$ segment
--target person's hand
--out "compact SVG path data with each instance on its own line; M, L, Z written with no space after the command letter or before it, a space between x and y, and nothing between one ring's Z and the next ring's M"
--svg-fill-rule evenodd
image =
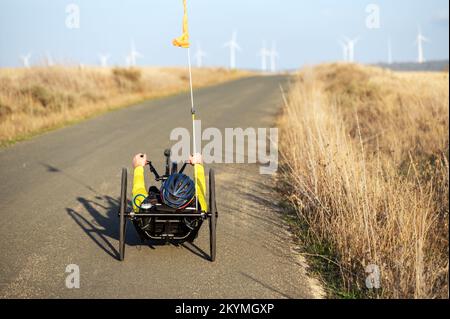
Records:
M203 164L203 158L201 154L197 153L192 156L190 156L189 160L189 164L194 165L199 164Z
M145 167L147 164L147 155L145 154L139 153L141 154L137 154L133 159L132 163L134 168L141 167Z

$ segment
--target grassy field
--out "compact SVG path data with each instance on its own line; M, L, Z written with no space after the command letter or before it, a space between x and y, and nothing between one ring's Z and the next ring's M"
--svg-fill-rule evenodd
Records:
M74 67L37 67L29 69L0 69L0 145L9 144L37 133L84 119L109 110L125 106L148 99L177 93L188 89L189 80L187 70L179 68L142 68L136 69L114 68L86 68L82 69ZM222 69L193 69L194 86L199 87L216 84L248 75L248 73L237 71L229 71Z
M449 93L449 73L396 73L376 68L345 64L330 64L302 70L285 98L285 107L279 123L282 130L281 142L282 170L280 177L280 185L285 201L295 214L297 231L311 261L327 284L331 297L400 298L448 298L449 264L449 163ZM368 265L377 265L381 275L381 289L366 289Z

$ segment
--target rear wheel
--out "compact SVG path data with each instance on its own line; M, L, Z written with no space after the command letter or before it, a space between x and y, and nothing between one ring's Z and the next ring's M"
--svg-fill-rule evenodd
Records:
M216 204L215 187L215 172L211 169L209 173L209 207L210 217L209 221L210 237L210 258L211 262L214 262L216 258L216 232L217 218L218 216Z
M122 171L121 188L120 205L119 216L120 220L119 227L119 257L120 261L123 261L125 257L125 247L126 225L126 216L125 218L127 203L127 169L124 168Z

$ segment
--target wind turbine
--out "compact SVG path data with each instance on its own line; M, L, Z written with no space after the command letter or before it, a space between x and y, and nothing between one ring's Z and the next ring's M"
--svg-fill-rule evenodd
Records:
M344 62L348 62L349 60L349 49L347 44L340 40L337 42L341 45L343 56L343 60Z
M417 37L416 42L416 43L418 47L418 62L419 64L423 64L425 61L424 55L423 44L425 42L430 42L422 33L420 26L419 29Z
M108 54L99 54L98 56L100 61L100 65L103 67L107 67L108 65L108 61L110 57L110 55Z
M264 42L263 41L263 46L260 50L258 54L259 57L261 57L261 70L264 72L266 72L268 68L267 58L270 57L271 53L266 47L266 43Z
M272 47L270 51L270 56L271 68L271 72L275 73L277 70L276 63L276 59L279 58L279 54L277 51L276 46L276 42L273 42L272 45Z
M46 55L45 60L47 66L49 67L54 66L54 63L52 58L50 54L47 51Z
M199 43L197 46L197 51L195 55L195 56L197 63L197 67L201 68L203 65L203 58L207 56L206 52L205 52L201 49L201 45Z
M351 63L355 62L355 47L359 40L359 37L352 39L345 37L346 44L348 48L348 61Z
M143 56L141 53L136 50L135 45L133 39L131 42L131 48L130 52L126 58L126 62L127 66L132 67L136 66L136 59L138 58L142 58Z
M127 55L125 58L125 63L126 67L131 67L132 65L130 64L132 64L130 55Z
M392 44L391 37L389 37L388 40L388 64L391 65L393 64L393 59L392 48Z
M22 62L23 66L23 67L28 68L30 68L30 64L29 62L31 57L31 53L26 54L28 55L21 55L20 58Z
M237 42L237 33L235 30L232 35L232 40L224 44L224 47L229 47L230 49L230 69L236 69L236 51L240 51L242 50L238 43Z

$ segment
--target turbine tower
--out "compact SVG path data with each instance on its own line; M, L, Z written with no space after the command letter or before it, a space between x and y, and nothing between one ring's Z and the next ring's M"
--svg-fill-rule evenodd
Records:
M271 72L275 73L277 70L276 63L276 59L280 58L279 57L279 54L276 48L276 42L273 42L272 45L272 47L270 51L270 56L271 68Z
M352 63L355 62L355 47L359 40L359 38L358 37L354 39L350 39L346 37L345 36L345 40L348 50L348 62Z
M230 69L236 69L236 51L240 51L242 50L238 43L237 42L237 32L235 31L234 30L231 41L228 42L224 44L224 47L228 47L230 50Z
M258 54L259 57L261 57L261 69L264 73L265 72L268 70L268 66L267 59L268 58L270 57L271 53L266 47L266 43L264 42L263 42L263 46L260 50Z
M137 58L142 58L143 56L141 53L136 50L135 45L133 39L131 42L131 48L130 52L126 58L126 63L128 67L135 67L137 63L136 62Z
M349 49L347 44L340 40L338 42L340 45L342 49L343 59L344 62L349 62Z
M419 29L417 37L416 42L418 49L418 62L419 64L423 64L425 61L424 55L423 44L425 42L430 42L422 33L420 26Z
M23 67L28 68L30 68L30 63L31 53L26 54L28 55L21 55L20 58L22 62Z
M393 64L393 59L392 46L392 42L390 36L388 39L388 64L391 65Z
M46 66L50 67L54 66L54 62L52 57L47 51L45 58L45 60Z
M110 55L108 54L99 54L98 56L99 58L101 67L107 67L108 65L108 61L110 57Z
M197 50L195 56L195 58L197 62L197 67L199 68L203 67L203 58L207 56L206 52L205 52L201 49L201 45L199 43L197 46Z

